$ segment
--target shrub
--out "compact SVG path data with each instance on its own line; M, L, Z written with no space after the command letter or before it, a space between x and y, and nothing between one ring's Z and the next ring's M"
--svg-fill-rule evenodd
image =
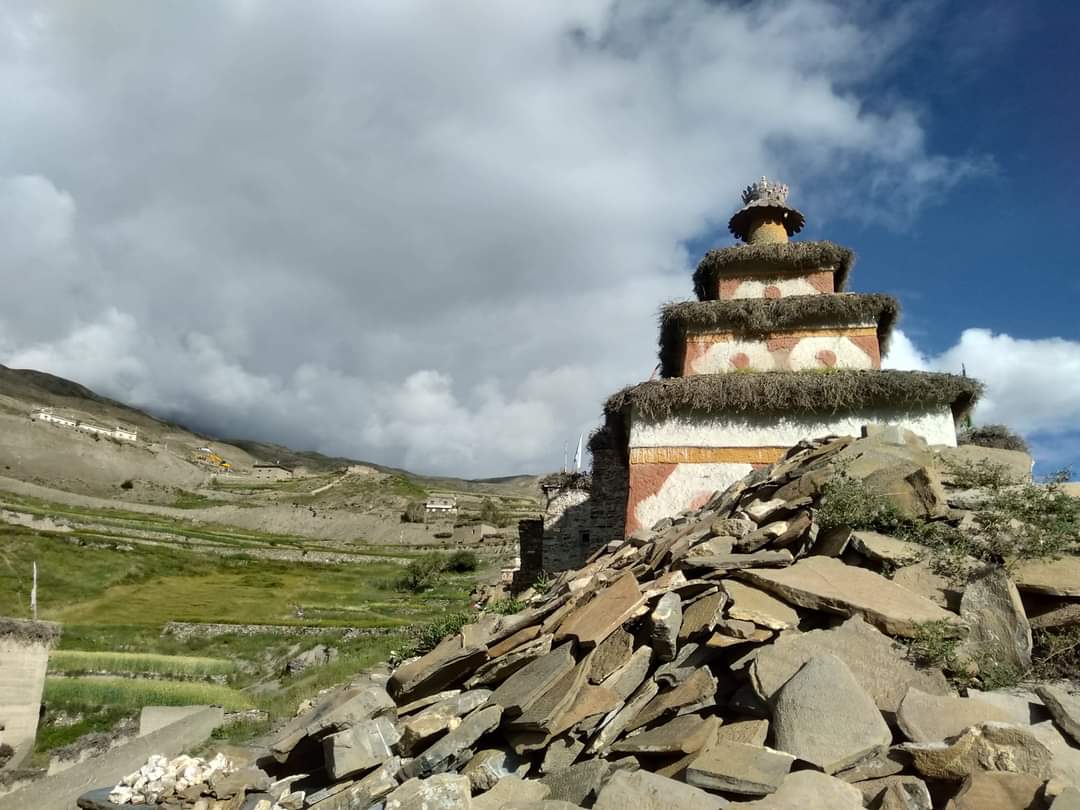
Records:
M851 478L840 469L824 486L821 504L817 517L818 522L822 530L844 527L879 531L885 533L896 533L911 526L912 522L886 497L869 491L862 482Z
M521 601L511 598L506 598L488 604L485 608L485 612L501 615L511 615L522 611L525 607L525 603Z
M452 553L446 561L444 565L444 570L453 573L466 573L476 571L479 567L479 559L474 552L466 550L459 550Z
M1037 629L1033 631L1033 671L1036 680L1074 679L1080 670L1080 625L1073 624L1058 628Z
M446 636L453 635L459 632L463 626L473 620L474 616L467 612L452 613L428 623L416 626L409 631L412 655L421 655L435 648Z
M401 517L402 522L411 523L426 523L426 506L424 501L415 500L408 503Z
M397 589L418 593L435 587L439 582L445 566L445 559L442 554L432 553L410 561L397 581Z
M963 430L957 436L958 444L967 444L984 447L1029 452L1028 446L1025 440L1006 426L998 424L970 427Z
M492 498L485 497L480 504L479 513L479 519L483 523L499 527L505 527L508 523L508 519Z
M134 483L132 479L127 479L121 483L120 488L124 490L130 490L134 487Z

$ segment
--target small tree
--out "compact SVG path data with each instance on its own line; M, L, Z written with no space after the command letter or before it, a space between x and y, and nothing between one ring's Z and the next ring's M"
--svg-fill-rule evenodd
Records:
M481 502L479 513L480 522L499 527L506 527L508 519L493 499L486 497Z
M408 503L402 515L402 522L413 523L426 523L426 506L424 501L415 500Z

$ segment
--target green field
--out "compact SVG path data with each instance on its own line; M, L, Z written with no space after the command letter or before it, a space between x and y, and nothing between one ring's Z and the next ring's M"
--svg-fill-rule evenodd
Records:
M257 707L274 718L292 716L298 703L321 689L346 681L405 645L409 629L466 608L477 574L445 574L433 588L419 595L394 587L402 572L401 557L415 557L417 552L364 547L362 553L386 559L359 563L327 565L272 561L243 556L223 557L203 554L183 543L125 544L124 525L117 525L115 535L78 531L71 535L0 524L0 616L30 617L31 565L38 565L38 618L62 623L64 632L52 656L45 696L46 715L37 742L39 765L49 749L72 742L83 733L106 730L145 705L222 704L228 709ZM168 622L287 625L322 628L317 636L255 632L182 639L161 632ZM159 516L110 510L77 509L83 519L107 520L191 536L191 528ZM291 545L301 549L319 547L318 541L201 527L197 531L221 542ZM291 676L283 674L286 660L320 642L336 647L340 655L332 664ZM347 628L380 628L387 634L344 641L341 631ZM33 503L44 514L57 515L50 505ZM240 727L229 732L237 735L266 729Z

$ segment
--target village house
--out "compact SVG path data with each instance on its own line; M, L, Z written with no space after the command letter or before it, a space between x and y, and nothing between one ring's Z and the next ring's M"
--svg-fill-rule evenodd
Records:
M293 478L296 471L292 468L276 462L258 462L253 465L253 476L256 480L275 481L285 480Z

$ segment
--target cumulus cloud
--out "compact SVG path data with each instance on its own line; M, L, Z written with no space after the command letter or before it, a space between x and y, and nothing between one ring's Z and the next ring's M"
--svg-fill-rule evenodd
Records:
M923 353L901 330L897 330L889 354L882 363L888 368L941 371L967 374L980 380L986 385L986 391L973 416L978 424L1004 424L1027 436L1037 460L1044 470L1056 469L1080 457L1080 342L1060 338L1022 339L980 328L971 328L963 331L955 344L939 354Z
M877 95L874 84L925 22L923 5L880 10L829 0L741 3L586 0L525 4L483 0L463 9L433 0L299 4L200 1L162 5L131 1L92 6L15 2L0 12L0 117L19 122L0 143L0 362L61 373L103 392L217 433L257 437L431 471L478 475L550 469L561 461L563 443L594 424L606 393L649 376L655 361L655 312L659 302L690 294L688 243L722 227L742 186L762 172L786 178L814 224L851 210L903 219L979 167L978 162L930 152L921 118L905 100Z

